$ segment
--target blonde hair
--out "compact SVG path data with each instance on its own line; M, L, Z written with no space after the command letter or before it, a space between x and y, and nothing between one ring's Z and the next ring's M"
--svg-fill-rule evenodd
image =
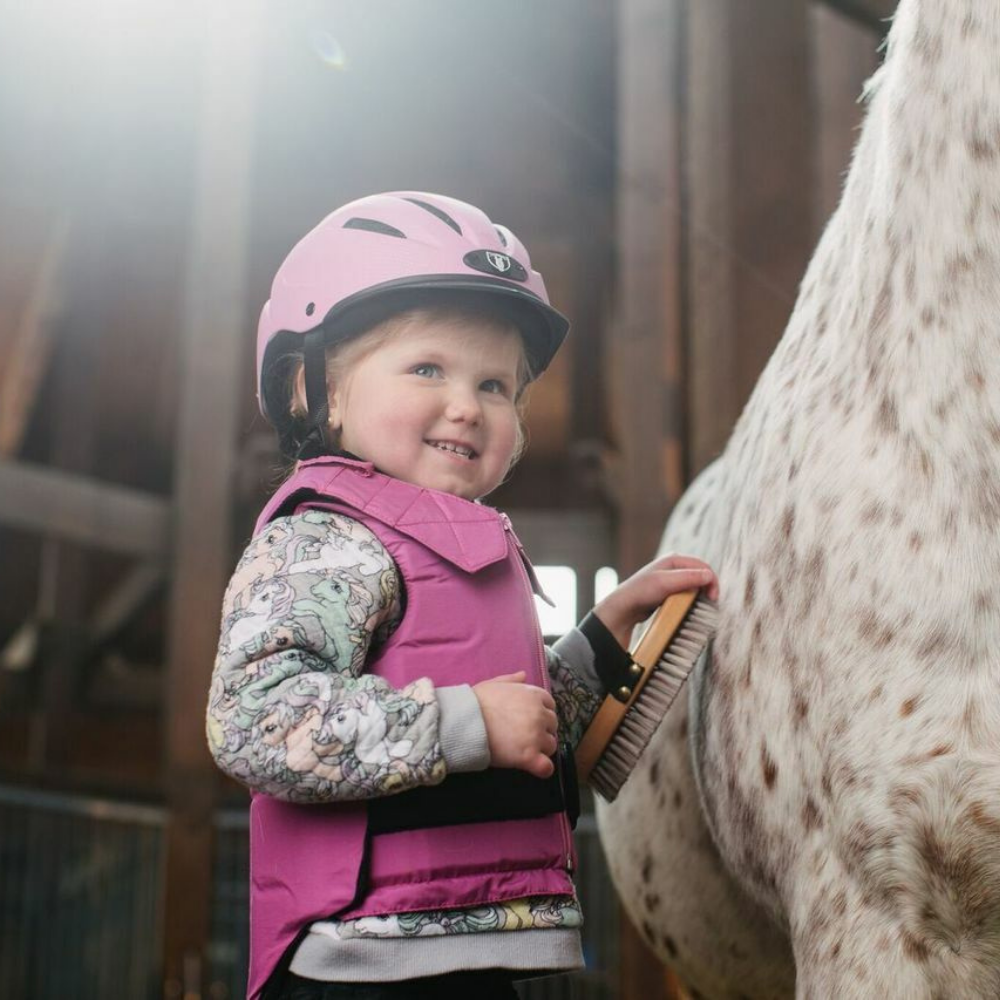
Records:
M381 347L407 332L414 322L423 320L440 325L478 324L491 327L499 333L517 333L521 347L518 360L515 406L518 418L515 447L507 471L508 476L528 446L524 418L527 405L527 388L532 379L532 372L518 327L503 312L487 303L444 303L427 306L418 306L392 315L359 334L326 348L326 381L328 394L345 380L351 370ZM288 356L289 414L299 423L305 425L308 415L304 386L304 361L301 352ZM332 451L339 448L339 436L329 425L326 429L327 441Z

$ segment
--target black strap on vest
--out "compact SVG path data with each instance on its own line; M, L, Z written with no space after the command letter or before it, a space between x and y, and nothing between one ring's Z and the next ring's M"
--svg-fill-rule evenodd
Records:
M305 488L295 491L287 496L283 502L276 508L271 516L270 521L293 514L299 506L311 500L323 500L327 498L313 490Z
M478 772L457 773L449 776L440 784L413 789L399 794L370 800L368 804L368 822L370 833L379 834L450 825L535 818L566 811L574 829L579 815L579 792L573 755L565 745L554 759L557 768L549 779L539 779L521 770L492 768Z

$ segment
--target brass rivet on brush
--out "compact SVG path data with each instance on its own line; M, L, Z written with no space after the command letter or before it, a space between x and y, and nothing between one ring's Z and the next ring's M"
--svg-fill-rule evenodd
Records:
M626 686L622 686L618 692L618 696L623 700L627 700L631 695L631 689Z
M632 663L630 669L630 673L634 676L638 676L643 672L643 668L640 664L636 663Z

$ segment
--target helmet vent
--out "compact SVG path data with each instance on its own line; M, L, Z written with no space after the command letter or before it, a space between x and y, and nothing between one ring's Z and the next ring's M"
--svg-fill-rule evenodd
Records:
M504 232L500 227L496 226L494 227L501 242L504 247L508 246L508 242Z
M445 212L434 205L418 199L410 198L406 198L407 201L424 209L452 228L457 234L462 235L462 230L459 224Z
M405 239L406 235L398 229L385 223L376 220L354 217L345 222L343 228L346 229L355 229L368 231L384 235Z

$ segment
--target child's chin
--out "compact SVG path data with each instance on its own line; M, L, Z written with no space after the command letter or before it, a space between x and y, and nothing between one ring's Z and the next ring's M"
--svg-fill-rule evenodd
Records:
M443 491L462 499L471 501L477 499L481 494L477 491L473 491L466 487L454 486L445 488Z
M441 492L447 493L465 500L474 501L489 491L480 491L467 484L453 481L443 481L438 486L434 487Z

